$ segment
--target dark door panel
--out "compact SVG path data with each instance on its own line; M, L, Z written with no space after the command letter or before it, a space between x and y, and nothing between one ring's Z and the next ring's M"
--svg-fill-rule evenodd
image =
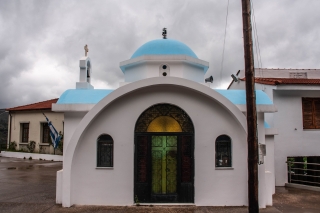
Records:
M193 135L189 135L178 133L142 133L140 134L136 134L135 141L135 187L134 192L135 202L148 203L148 202L157 203L194 203L194 154Z

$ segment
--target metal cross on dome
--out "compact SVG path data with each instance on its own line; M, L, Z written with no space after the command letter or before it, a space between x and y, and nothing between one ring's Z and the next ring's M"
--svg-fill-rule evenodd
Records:
M87 54L89 51L87 43L84 47L85 52L85 56L87 56Z
M167 29L165 28L164 27L162 33L163 39L167 39Z

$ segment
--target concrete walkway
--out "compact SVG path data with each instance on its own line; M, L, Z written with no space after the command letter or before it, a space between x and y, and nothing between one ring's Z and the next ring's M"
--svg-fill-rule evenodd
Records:
M138 206L115 207L93 206L74 206L70 208L63 208L59 205L55 204L55 186L56 172L62 168L62 162L57 162L10 158L0 157L0 212L34 213L41 212L51 213L56 212L97 212L120 213L145 213L149 212L166 213L223 213L227 212L236 213L243 213L247 212L247 207L207 207L185 206ZM290 213L320 213L320 192L316 192L300 189L277 187L274 197L274 206L259 210L262 213L277 213L281 212Z

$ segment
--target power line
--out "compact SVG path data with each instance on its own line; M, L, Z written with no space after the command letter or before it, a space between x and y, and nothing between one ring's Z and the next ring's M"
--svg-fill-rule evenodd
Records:
M262 62L262 60L260 50L259 40L258 36L258 32L256 22L254 10L253 1L251 1L252 14L253 20L253 31L256 43L255 41L255 45L256 51L258 66L258 69L261 77L263 77Z
M229 0L228 0L227 7L226 21L225 28L224 39L223 48L222 59L221 64L220 79L220 88L222 84L222 76L223 68L224 56L225 46L226 34L227 26L228 16Z
M253 1L251 1L252 5L252 9L253 23L254 32L256 43L257 55L258 65L261 69L262 67L262 62L260 50L259 40L258 36L258 32L256 22L254 10Z
M260 62L258 49L257 40L256 25L254 11L253 6L253 2L251 1L252 4L251 9L252 7L253 25L253 32L255 41L254 45L256 50L255 52L257 60L257 64L259 68L260 66Z

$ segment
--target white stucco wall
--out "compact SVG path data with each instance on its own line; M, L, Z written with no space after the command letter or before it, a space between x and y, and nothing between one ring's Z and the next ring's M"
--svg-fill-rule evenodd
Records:
M265 141L266 143L266 155L265 160L266 180L266 185L269 187L266 187L266 193L269 195L267 199L266 200L266 204L271 206L273 204L272 200L272 196L275 192L276 188L275 187L275 178L274 159L274 135L266 135Z
M265 208L267 203L266 202L266 198L271 196L265 193L268 186L266 185L265 172L265 163L262 164L258 165L259 191L259 204L260 208ZM257 114L257 123L258 139L258 143L261 144L265 144L265 137L264 118L264 113L260 112L258 113ZM264 162L265 160L265 156L263 160Z
M62 180L63 170L59 170L58 172L57 170L56 185L56 203L58 204L62 204L62 197L63 185Z
M144 91L140 91L123 97L105 108L92 122L79 142L77 148L73 161L72 176L72 193L71 197L74 204L112 205L129 205L133 204L134 154L134 128L136 120L143 111L152 105L159 103L168 103L180 106L187 112L193 121L195 128L195 201L196 205L247 205L247 199L246 193L247 187L246 150L246 135L243 129L233 117L221 106L213 101L208 101L207 97L201 96L191 91L187 92L180 88L168 88L167 86L159 87ZM233 159L233 166L234 170L215 170L214 144L215 138L222 134L228 134L232 139ZM96 169L96 139L103 133L111 135L114 140L114 168L110 169Z
M86 114L88 112L65 112L64 115L65 119L64 128L65 133L64 134L64 150L66 150L66 148L75 130L82 119Z
M132 82L147 78L148 78L148 74L146 64L138 64L126 68L126 70L124 72L124 76L125 82Z
M320 130L303 130L302 103L302 97L320 97L319 91L284 91L274 90L274 103L278 108L278 112L275 117L274 123L279 132L279 134L275 136L275 163L276 185L279 186L284 186L287 181L287 166L286 161L288 156L319 156L320 148L319 140L320 136Z
M164 58L159 56L147 56L148 61L143 61L143 63L139 62L135 62L135 60L128 60L133 62L126 65L124 69L124 74L125 82L133 82L144 79L149 78L162 76L162 71L167 72L167 76L183 78L201 83L205 82L204 81L204 76L205 72L203 66L196 63L198 61L204 62L198 59L192 59L188 57L184 56L168 56ZM165 70L161 69L162 65L166 65L169 67Z
M320 130L303 130L302 111L302 97L320 97L320 86L304 85L276 85L278 86L255 84L257 89L263 89L273 101L279 112L272 114L266 113L265 118L267 123L272 127L278 129L278 135L274 135L275 145L274 143L275 169L275 182L276 186L284 186L287 181L287 166L286 161L289 156L319 156L320 147L319 144ZM245 89L245 81L234 82L229 89ZM288 77L282 72L278 77Z
M200 206L213 205L219 206L230 205L247 205L247 156L245 122L245 118L239 109L221 95L202 85L181 79L171 78L155 78L124 86L108 96L95 106L81 121L75 131L67 147L64 160L62 206L75 204L108 205L130 205L134 203L133 195L134 185L134 165L133 161L134 155L134 129L135 123L141 113L150 106L159 103L168 103L176 105L185 110L192 120L195 127L195 204ZM96 169L96 139L103 133L110 134L114 140L114 169ZM233 161L233 170L215 170L215 139L222 134L227 134L232 138ZM122 91L133 91L114 99ZM208 94L215 96L218 100L212 99ZM70 167L71 172L67 172Z

